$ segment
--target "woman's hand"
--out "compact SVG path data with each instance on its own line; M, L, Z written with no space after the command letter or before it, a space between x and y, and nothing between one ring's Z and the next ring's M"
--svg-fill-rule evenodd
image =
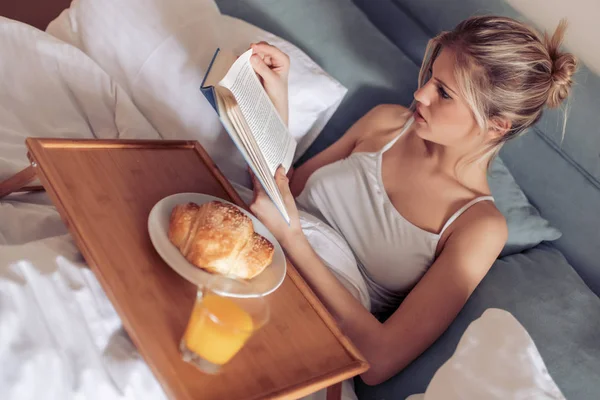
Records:
M300 224L297 208L289 187L289 181L286 175L283 167L279 167L276 172L275 176L275 180L283 199L284 204L290 218L289 226L281 214L267 194L258 180L250 170L250 174L253 182L254 196L250 209L256 216L269 230L275 237L280 244L285 248L298 239L303 235Z
M266 42L253 43L250 47L253 51L250 61L253 68L258 75L266 91L286 126L288 125L288 78L290 65L290 61L288 56L276 47L271 45Z

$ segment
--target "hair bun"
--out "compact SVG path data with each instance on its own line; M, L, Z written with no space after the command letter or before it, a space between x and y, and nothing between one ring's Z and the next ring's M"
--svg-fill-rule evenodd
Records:
M551 38L546 32L544 39L544 44L548 52L552 64L551 69L551 86L548 93L548 98L546 102L547 106L553 108L559 107L564 100L568 97L573 83L572 76L575 72L577 68L577 61L573 54L561 52L560 47L562 43L567 25L566 20L562 19Z

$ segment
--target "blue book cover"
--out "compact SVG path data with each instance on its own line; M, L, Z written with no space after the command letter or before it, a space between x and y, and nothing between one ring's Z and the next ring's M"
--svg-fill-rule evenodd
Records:
M202 81L200 89L203 94L217 113L219 112L217 104L214 90L214 86L205 86L206 81L209 74L220 50L218 47L212 58L207 70L206 74Z

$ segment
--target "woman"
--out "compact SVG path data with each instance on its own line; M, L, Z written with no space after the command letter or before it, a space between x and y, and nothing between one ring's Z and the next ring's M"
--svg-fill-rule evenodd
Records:
M551 37L541 37L529 27L510 18L488 16L468 18L450 32L442 33L430 41L419 75L419 87L410 110L398 105L381 105L368 112L335 143L297 169L289 182L281 168L275 176L292 221L287 225L259 185L255 184L255 196L251 209L276 237L296 267L371 365L361 378L368 384L378 384L400 371L425 350L446 330L498 256L507 238L507 223L494 204L487 181L487 168L503 144L522 133L539 119L545 106L556 107L568 96L576 63L574 56L558 51L566 26L562 22ZM312 249L301 228L294 196L301 208L323 220L346 239L353 251L369 290L373 312L394 312L384 323L379 322L334 276ZM253 44L254 53L251 62L283 119L287 122L287 91L288 57L267 43Z

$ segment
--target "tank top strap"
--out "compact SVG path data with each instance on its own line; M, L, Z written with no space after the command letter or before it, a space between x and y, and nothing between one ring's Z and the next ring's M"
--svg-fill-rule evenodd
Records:
M446 229L459 217L472 206L482 201L486 201L488 200L494 202L493 196L481 196L472 200L466 204L462 207L449 218L443 227L439 235L441 237Z
M397 136L395 137L389 142L383 146L379 153L382 154L386 152L388 150L396 143L398 139L404 135L404 134L410 127L414 121L414 116L411 116L406 122L401 130Z

